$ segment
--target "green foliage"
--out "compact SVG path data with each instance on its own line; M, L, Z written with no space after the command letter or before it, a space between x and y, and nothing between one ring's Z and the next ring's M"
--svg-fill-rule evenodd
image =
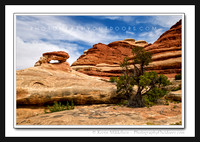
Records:
M174 91L181 90L181 85L177 87L172 89L171 91Z
M169 105L169 100L166 100L165 105Z
M139 78L140 80L139 81L139 85L143 87L149 86L148 85L152 82L150 81L152 80L147 77L143 75L142 74Z
M153 71L154 72L145 72L144 75L140 75L139 78L139 84L138 86L143 88L147 90L143 95L142 93L142 97L146 106L152 106L156 104L158 99L162 97L167 94L167 91L163 89L160 88L169 84L170 84L170 82L166 76L162 75L158 76L158 74L157 73ZM120 76L118 80L117 81L117 93L122 95L123 96L127 96L124 98L129 99L133 92L133 87L136 83L136 82L133 77L134 76Z
M44 111L45 114L48 113L45 108Z
M121 64L123 74L117 79L111 78L110 81L116 82L117 90L117 94L121 96L123 99L127 99L128 101L128 105L130 106L141 107L145 105L146 103L146 106L150 106L154 105L157 101L157 99L158 99L165 95L167 92L160 87L162 87L170 84L170 82L166 76L162 75L158 76L158 75L155 71L149 72L145 72L145 66L147 66L151 60L152 56L151 52L146 52L143 47L136 47L132 49L133 56L133 60L132 64L134 65L134 69L133 72L130 72L130 66L129 68L130 63L129 63L127 58L124 58L123 62ZM133 95L133 86L136 85L138 89L137 88L136 96L138 97L132 97ZM139 64L139 66L137 65L135 64Z
M120 66L123 68L128 68L129 62L128 63L128 58L126 57L122 60L124 61L120 63Z
M66 109L69 110L70 109L69 102L67 100Z
M122 106L123 106L128 104L127 100L121 100L120 102L115 105Z
M159 77L158 74L154 71L150 72L145 72L144 75L139 76L139 85L143 87L143 88L148 87L150 88L151 91L154 91L152 90L151 89L155 89L154 90L163 86L169 85L170 83L170 82L166 76L162 74Z
M180 101L177 101L173 100L173 103L176 104L180 103Z
M53 105L53 107L48 106L48 110L49 108L50 112L54 112L61 111L65 110L65 106L60 103L62 102L57 103L59 102L55 102Z
M152 106L156 104L158 99L162 97L167 94L167 91L157 87L155 87L152 89L143 96L144 102L145 100L145 105L148 106Z
M145 87L151 85L156 85L154 84L158 82L156 82L158 79L158 74L156 72L152 71L153 72L145 72L144 75L139 76L140 81L139 79L139 85L143 87Z
M116 82L117 81L117 77L110 77L110 80L108 81L112 82Z
M177 74L179 75L175 75L175 80L181 80L181 74Z
M134 48L133 47L132 52L134 56L134 63L136 64L140 64L144 66L146 66L151 62L152 54L150 52L146 52L143 47L140 47L138 46Z
M62 104L60 103L62 102L57 103L59 102L54 102L53 106L51 108L49 105L47 106L49 110L48 112L47 111L45 108L44 113L46 113L50 112L53 113L51 112L56 112L65 110L69 110L74 109L74 105L72 100L71 105L70 107L68 100L66 106Z
M133 78L128 75L124 76L123 74L122 76L120 76L116 82L117 82L117 91L118 95L122 96L120 97L125 96L123 97L128 98L132 95L133 91L133 88L134 82Z
M159 87L160 85L165 86L170 85L172 83L168 80L167 76L166 76L162 74L161 74L158 79Z
M74 104L72 99L71 104L71 109L74 109Z
M119 78L115 80L117 84L116 83L117 89L117 93L120 97L128 99L126 98L128 98L132 95L133 91L133 87L135 83L134 78L133 80L133 75L134 74L130 73L129 69L129 65L128 60L127 58L124 58L123 62L119 65L122 67L122 71L123 73Z

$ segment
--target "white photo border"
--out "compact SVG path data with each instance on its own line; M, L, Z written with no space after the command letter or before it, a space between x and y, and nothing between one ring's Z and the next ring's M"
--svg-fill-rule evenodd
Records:
M16 92L15 83L16 79L16 75L15 74L16 70L16 66L15 62L16 56L15 52L16 50L12 50L10 46L11 45L8 41L8 37L7 35L12 35L10 31L16 29L15 24L13 26L10 22L10 24L6 24L6 60L10 54L8 52L9 49L9 52L13 53L13 58L6 61L6 65L7 65L6 70L8 71L8 67L9 69L9 74L11 73L10 70L12 68L14 71L11 76L8 77L8 73L7 71L6 79L7 81L9 77L9 82L11 81L11 77L13 80L14 88L9 90L9 92L6 86L6 115L6 119L5 120L7 121L6 126L8 126L8 119L9 117L9 121L12 115L10 111L7 111L8 107L9 109L7 102L13 100L13 122L13 126L14 131L18 131L23 129L14 129L17 128L56 128L57 131L57 128L103 128L124 128L122 129L129 128L137 128L136 130L146 131L146 130L140 128L184 128L184 124L186 123L187 124L184 119L185 114L184 112L185 103L182 103L182 108L184 111L182 111L182 125L177 127L177 126L168 127L156 126L126 126L119 127L119 125L115 126L103 126L105 125L99 126L79 126L81 125L75 126L77 125L69 126L39 126L16 126L16 112L15 114L16 108L16 94L15 97L10 96L11 94L10 95L11 90L14 94ZM152 13L156 15L160 15L159 12L148 12L150 13L140 12L123 12L120 14L118 12L94 12L90 11L89 13L86 9L87 12L74 12L73 10L70 12L64 12L63 13L83 15L91 14L92 13L96 15L98 13L101 15L106 15L105 13L109 15L125 15L136 13L140 13L142 15L152 15ZM186 28L183 28L185 23L184 18L184 11L171 12L169 13L161 11L160 13L165 15L182 14L182 44L182 74L184 74L183 79L184 80L185 75L186 75L184 70L185 68L185 60L184 62L185 57L184 57L187 53L183 52L188 48L184 49L184 44L185 40L184 29ZM14 8L15 7L21 7L19 6L10 6L7 9L8 5L6 8L6 12L9 11L9 15L7 12L6 17L6 23L11 20L12 21L10 18L12 12L13 19L15 19L15 15L18 14L23 14L23 16L25 12L27 14L36 13L33 11L30 12L25 6L20 6L25 8L28 12L23 11L19 8L16 12ZM48 9L48 5L46 9L45 8L43 8L47 6L39 6L40 12L36 12L39 14L49 13L46 15L51 15L50 12L46 12L44 11ZM96 135L100 134L98 129L96 130L92 129L92 135ZM16 49L14 42L15 43L16 32L15 31L12 37L13 37L14 41L13 43L14 49ZM185 89L184 83L182 83L182 91L186 90ZM106 134L108 135L112 135L115 133L110 132ZM31 5L32 9L31 10L35 9L36 7ZM60 15L62 12L55 12L55 13ZM144 135L144 133L138 133L138 135ZM11 24L13 27L8 30L8 27L11 27ZM186 100L184 96L183 97L183 102ZM154 129L149 129L148 131L152 131ZM184 131L183 129L179 129L179 131ZM129 6L134 8L137 6ZM120 134L123 134L122 130L121 132L120 130ZM182 92L183 96L186 93ZM91 11L91 6L88 6L90 9ZM9 9L13 9L11 11L7 10ZM97 6L101 8L103 7L101 6ZM125 6L121 6L125 8L127 7ZM13 65L13 67L10 67L10 65ZM161 135L165 133L159 133ZM13 63L8 65L7 64L9 63ZM54 6L58 7L59 10L59 6ZM193 106L196 103L194 102ZM138 7L142 7L144 6L140 6ZM151 7L153 6L149 6L147 7ZM105 134L107 133L103 133L101 134ZM71 6L66 6L69 7ZM115 6L118 7L120 6ZM166 7L168 6L163 6ZM187 16L187 11L186 14ZM50 129L45 129L48 130ZM126 132L125 135L127 134Z

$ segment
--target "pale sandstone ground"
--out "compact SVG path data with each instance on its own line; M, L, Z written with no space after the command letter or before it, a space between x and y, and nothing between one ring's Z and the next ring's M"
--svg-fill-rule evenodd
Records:
M85 104L106 103L114 103L113 97L115 97L116 86L113 84L102 80L101 78L89 76L72 70L68 72L60 70L53 70L42 66L37 67L33 67L22 70L17 71L16 75L17 93L16 99L18 105L41 105L52 103L55 101L68 101L73 100L77 104ZM50 63L49 65L53 66Z
M45 108L18 108L16 112L17 114L17 125L167 125L174 124L182 120L182 103L174 104L176 103L169 103L169 105L159 105L148 108L147 107L141 108L132 108L124 106L119 106L111 104L88 105L79 106L75 106L75 110L69 110L45 114L44 111Z
M17 121L16 119L17 125L145 125L149 124L158 125L167 125L182 121L181 120L181 103L178 104L170 103L169 106L165 105L159 105L148 108L147 107L141 108L131 108L123 106L119 106L111 104L94 104L94 102L110 102L112 94L116 87L114 84L104 81L100 78L89 76L72 70L71 72L56 71L47 69L40 67L33 67L35 68L24 69L26 70L17 71L17 101L20 102L20 100L30 100L27 102L34 104L40 103L40 100L49 101L44 99L58 100L63 98L64 99L72 99L79 104L87 104L83 101L89 99L93 105L83 105L75 106L75 110L68 110L59 112L44 114L44 107L39 107L35 108L28 106L25 108L18 108L16 111ZM181 81L174 81L174 79L169 79L174 84L168 87L175 88L180 85ZM172 97L177 95L181 97L181 90L172 93ZM60 97L60 94L63 94L62 91L66 93ZM70 94L66 94L67 91Z

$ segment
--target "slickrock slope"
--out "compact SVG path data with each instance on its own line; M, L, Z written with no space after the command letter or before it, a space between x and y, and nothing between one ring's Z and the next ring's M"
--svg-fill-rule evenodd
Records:
M60 70L55 70L47 69L39 67L32 67L26 69L17 71L16 80L17 87L16 90L17 94L16 99L18 105L38 105L51 104L55 101L61 102L64 101L64 102L73 100L75 104L88 104L109 103L114 103L115 99L115 94L116 88L114 84L107 82L103 81L99 78L86 75L75 71L67 72Z
M145 107L141 108L131 108L129 107L109 104L87 105L75 106L75 110L69 110L57 112L52 113L44 114L44 108L35 109L27 108L21 108L17 109L17 119L16 121L17 125L68 125L73 126L77 128L77 125L90 125L94 127L98 125L111 125L127 125L131 126L138 125L169 125L169 127L175 127L172 124L180 125L182 118L181 114L182 114L182 103L175 104L170 102L169 105L161 105L153 106L149 108Z
M153 54L152 61L148 67L147 66L147 71L151 71L153 70L160 74L164 74L169 77L173 77L177 74L181 73L181 53L182 55L181 46L181 32L182 24L181 26L181 20L160 36L157 41L152 44L148 44L147 42L142 40L136 41L133 39L127 39L120 41L116 41L111 43L107 45L100 43L96 44L91 48L85 51L83 55L82 55L72 64L71 68L75 70L92 76L107 77L115 76L119 76L121 72L120 64L126 56L132 59L132 49L136 46L141 46L145 48L145 50L150 52Z
M41 62L41 64L34 67L16 71L16 90L17 94L16 99L18 105L39 105L50 104L56 101L69 101L73 100L75 104L111 103L114 103L115 99L115 95L116 87L112 83L106 82L101 80L101 78L93 77L80 73L70 69L67 62L64 62L64 58L67 58L67 56L63 57L59 56L61 52L53 52L43 54L43 58L38 61L49 61L47 62ZM49 63L50 59L54 59L61 60L61 63ZM66 53L62 52L62 54L70 56ZM45 60L43 60L46 55Z

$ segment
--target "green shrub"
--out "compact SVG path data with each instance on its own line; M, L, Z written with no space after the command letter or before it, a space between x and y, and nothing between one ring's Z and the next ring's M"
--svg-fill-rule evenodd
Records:
M119 106L123 106L128 104L127 100L121 100L120 102L115 105Z
M117 79L116 83L117 91L116 90L117 95L120 95L121 99L125 99L128 100L128 106L133 107L144 107L146 103L146 106L150 106L154 105L157 101L157 99L165 95L166 91L163 87L168 85L171 83L170 82L166 76L161 74L162 75L158 75L155 71L150 72L146 72L145 67L148 66L151 61L152 57L152 55L150 52L146 52L143 47L135 46L132 50L133 55L133 59L132 59L125 57L123 61L120 65L121 68L122 66L122 75ZM132 89L135 85L138 88L137 91ZM131 68L130 65L133 65L134 68ZM110 81L114 81L113 77ZM132 96L135 95L134 97Z
M181 80L181 74L177 74L179 75L175 75L175 80Z
M181 90L181 86L179 86L177 87L172 89L171 91L174 91Z
M116 82L117 81L117 77L110 77L110 80L108 81L112 82Z
M118 96L124 99L128 99L132 94L133 90L133 83L134 85L133 81L134 82L133 78L132 78L128 75L124 76L123 74L122 76L120 76L116 82L117 82L117 92Z
M74 109L74 104L72 99L71 104L71 109Z
M169 105L169 100L166 100L165 105Z
M67 100L66 109L69 110L70 108L70 106L68 101Z
M146 106L152 106L156 104L158 99L162 97L167 94L167 91L159 88L157 87L154 88L148 92L147 91L146 95L143 96L144 101Z
M71 105L70 107L68 100L66 106L62 104L60 103L62 102L57 103L59 102L54 102L53 106L51 108L49 105L47 106L49 111L47 112L47 111L45 108L44 113L45 113L49 113L61 111L65 110L69 110L74 109L74 105L72 100Z

